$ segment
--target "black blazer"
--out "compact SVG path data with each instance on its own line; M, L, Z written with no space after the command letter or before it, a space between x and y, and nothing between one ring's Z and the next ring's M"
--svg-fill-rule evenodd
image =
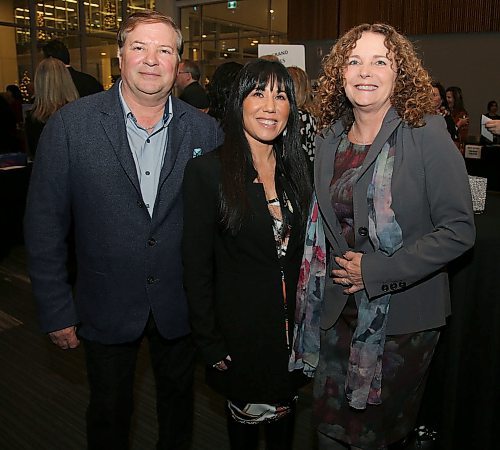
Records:
M165 338L176 338L189 333L188 311L182 284L181 240L182 228L182 205L181 186L186 162L196 154L210 151L221 144L222 136L215 120L172 96L173 117L168 128L168 141L164 163L161 171L154 211L152 218L144 206L134 161L128 141L117 82L110 90L69 103L51 116L40 138L29 190L25 221L25 233L33 291L38 304L39 316L43 331L48 332L79 324L79 334L85 338L107 344L129 342L141 336L151 310L160 332ZM74 227L77 265L77 279L74 298L65 265L67 257L66 239L72 222Z
M285 314L289 321L289 341L293 330L296 288L303 248L300 226L294 218L286 256L281 259L286 282L288 309L285 313L283 299L280 262L278 258L272 227L272 219L269 213L263 188L260 183L253 183L256 173L251 167L247 181L247 193L251 211L236 236L226 231L220 226L219 205L220 162L217 151L189 162L186 168L184 183L184 221L183 254L185 283L193 332L206 363L210 366L229 354L233 361L226 373L207 368L208 384L230 399L257 402L269 402L290 399L303 379L297 374L289 374L287 369L289 352L285 333ZM286 183L282 183L287 194L293 200Z
M80 97L84 97L90 95L103 91L103 87L94 77L89 74L75 70L73 67L69 66L68 69Z

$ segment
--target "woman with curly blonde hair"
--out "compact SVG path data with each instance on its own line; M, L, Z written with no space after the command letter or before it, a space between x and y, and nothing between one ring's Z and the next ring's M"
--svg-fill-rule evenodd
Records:
M353 28L338 40L325 60L319 91L320 133L316 141L315 172L316 198L308 224L306 244L298 289L294 343L290 369L301 368L311 376L315 371L314 407L320 449L382 449L404 444L414 427L429 366L439 335L439 327L444 326L451 307L445 265L473 246L475 233L469 185L464 163L448 133L443 117L434 114L431 79L419 60L411 43L391 26L383 24L364 24Z

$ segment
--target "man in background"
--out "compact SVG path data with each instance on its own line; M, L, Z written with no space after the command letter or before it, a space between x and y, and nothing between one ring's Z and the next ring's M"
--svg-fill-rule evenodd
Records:
M179 64L179 68L175 84L177 88L181 91L179 98L189 104L207 113L209 106L209 101L208 96L204 88L200 85L199 81L201 76L199 67L195 62L188 60L184 60Z
M75 70L70 64L70 54L65 44L61 41L56 39L49 42L42 47L42 51L45 58L52 57L59 59L65 64L68 69L79 94L80 98L103 91L103 87L94 77L89 74Z

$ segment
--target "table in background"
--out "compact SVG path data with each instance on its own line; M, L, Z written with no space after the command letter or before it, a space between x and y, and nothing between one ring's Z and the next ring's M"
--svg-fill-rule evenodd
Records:
M488 190L500 191L500 145L486 145L482 147L481 154L481 159L465 158L466 168L467 166L467 172L471 175L484 177L488 179Z
M500 193L487 192L485 213L475 216L477 234L475 247L449 266L452 301L452 315L442 333L433 361L419 421L439 431L441 448L448 450L454 449L481 450L500 448L500 416L498 409L500 402Z

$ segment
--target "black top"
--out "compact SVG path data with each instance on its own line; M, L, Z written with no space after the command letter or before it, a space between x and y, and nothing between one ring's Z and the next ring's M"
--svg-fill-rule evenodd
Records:
M199 83L195 81L187 86L183 91L179 97L180 99L193 106L199 109L205 109L209 107L209 101L207 93L204 89Z
M25 132L28 144L28 148L29 152L32 157L35 155L38 144L39 139L45 125L45 122L39 121L32 116L32 111L28 111L26 115L25 122Z
M289 323L289 340L292 341L296 288L303 251L303 241L295 213L291 219L291 232L286 255L278 259L272 221L262 184L253 182L255 177L250 174L247 178L247 190L250 212L236 235L226 231L220 226L219 203L220 163L217 151L189 161L184 178L184 227L183 248L184 278L194 336L207 366L207 381L216 390L230 399L256 403L269 403L289 399L305 380L300 372L288 373L289 352L284 325L285 314ZM233 360L228 371L222 373L210 367L229 354ZM293 197L282 177L277 177L275 186L281 185L293 205ZM285 313L281 271L282 267L286 286L287 308Z
M82 97L94 94L103 91L103 86L92 76L86 73L75 70L73 67L69 66L68 69L75 85L78 91L80 97Z

